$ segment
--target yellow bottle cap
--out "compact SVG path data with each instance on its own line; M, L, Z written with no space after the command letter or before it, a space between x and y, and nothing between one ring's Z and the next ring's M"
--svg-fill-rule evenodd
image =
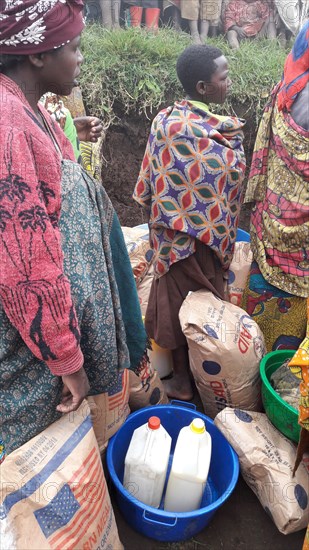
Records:
M195 418L191 423L190 426L191 430L195 433L200 434L205 432L206 431L205 424L203 420L199 418Z

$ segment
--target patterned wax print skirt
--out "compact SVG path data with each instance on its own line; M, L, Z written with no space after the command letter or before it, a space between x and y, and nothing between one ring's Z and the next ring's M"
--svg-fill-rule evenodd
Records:
M299 297L288 293L268 283L264 278L259 269L258 264L254 261L252 264L246 287L243 295L241 307L246 310L251 317L257 322L264 335L267 352L282 349L297 349L305 336L306 332L307 316L307 302L306 298Z

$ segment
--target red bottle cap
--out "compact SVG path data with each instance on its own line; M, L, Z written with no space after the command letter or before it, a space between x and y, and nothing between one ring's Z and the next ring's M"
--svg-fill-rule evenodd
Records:
M159 429L160 425L161 425L160 418L156 417L157 416L153 416L149 418L148 423L148 427L153 430Z

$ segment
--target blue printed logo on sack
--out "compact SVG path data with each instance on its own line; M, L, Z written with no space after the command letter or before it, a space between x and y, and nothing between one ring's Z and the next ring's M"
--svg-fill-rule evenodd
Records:
M147 262L150 263L154 255L154 254L153 250L150 249L146 251L145 257Z
M214 378L213 380L209 380L208 383L213 393L217 409L219 411L226 407L228 404L225 385L223 380L219 378ZM210 375L215 377L217 375L221 372L221 365L214 361L210 361L204 360L202 365L204 372Z
M214 361L209 361L205 360L202 364L203 370L208 374L213 375L217 375L220 373L221 369L221 368L220 364Z
M235 278L235 273L231 270L229 270L228 273L228 284L230 285L234 282L236 277Z
M299 484L298 483L295 487L294 492L295 497L301 509L304 510L307 508L308 502L308 496L304 488L304 487Z
M207 324L203 326L203 328L205 333L212 338L219 339L218 334L216 332L210 325Z
M253 419L252 416L247 413L246 412L236 408L234 412L238 419L246 423L248 423L252 422Z

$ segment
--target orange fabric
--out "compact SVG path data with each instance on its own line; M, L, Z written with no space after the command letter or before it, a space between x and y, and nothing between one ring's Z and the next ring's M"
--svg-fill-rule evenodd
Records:
M160 8L146 8L145 17L145 21L147 29L148 28L156 29L158 28L160 12Z
M304 542L302 550L309 550L309 525L306 532L306 533Z
M130 14L131 26L134 27L140 27L142 18L143 11L143 7L137 6L134 6L130 7Z

